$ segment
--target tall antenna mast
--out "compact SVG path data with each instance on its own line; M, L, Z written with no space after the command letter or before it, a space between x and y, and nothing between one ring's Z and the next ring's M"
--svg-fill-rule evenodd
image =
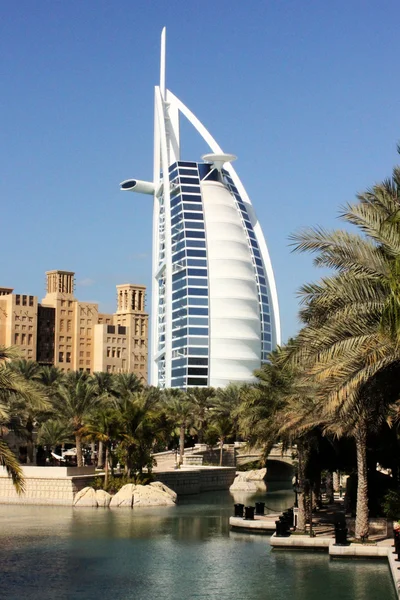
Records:
M166 76L165 78L166 72L166 27L162 28L161 40L161 44L160 67L160 89L163 100L165 101L166 97Z

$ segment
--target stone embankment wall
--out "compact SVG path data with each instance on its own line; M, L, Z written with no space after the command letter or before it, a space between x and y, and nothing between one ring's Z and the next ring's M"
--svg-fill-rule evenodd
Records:
M76 494L84 488L92 485L95 476L94 468L86 467L82 469L62 467L24 467L25 483L25 494L18 495L12 483L4 469L0 468L0 504L22 504L72 506ZM188 495L207 491L228 490L235 477L235 468L226 468L211 467L188 470L182 469L175 471L159 472L155 474L157 480L163 483L180 495Z
M94 468L88 467L79 468L75 467L23 467L25 479L25 493L18 495L10 478L8 477L4 468L0 468L0 504L16 504L49 505L72 506L75 494L85 487L92 484L95 476Z

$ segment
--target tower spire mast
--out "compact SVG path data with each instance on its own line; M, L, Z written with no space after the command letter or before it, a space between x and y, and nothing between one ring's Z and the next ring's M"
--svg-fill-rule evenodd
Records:
M160 89L163 100L165 101L166 97L166 27L163 27L161 35L161 42L160 65Z

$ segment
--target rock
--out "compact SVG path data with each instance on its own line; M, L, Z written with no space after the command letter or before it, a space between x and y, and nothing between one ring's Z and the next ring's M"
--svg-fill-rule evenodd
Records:
M159 486L155 486L150 484L151 485L137 485L134 494L133 505L134 507L141 506L175 506L176 498L174 500L171 494L172 490L166 491Z
M105 507L103 508L109 507L111 499L112 498L110 494L103 490L96 490L96 499L99 507Z
M249 481L241 479L237 477L236 477L233 483L228 490L233 491L254 492L254 493L258 491L258 487L256 482L254 481Z
M249 472L240 472L236 473L242 475L244 480L253 481L263 481L266 475L267 471L266 467L261 469L248 471Z
M155 482L150 483L150 486L156 487L160 489L170 495L171 499L175 502L177 501L177 493L163 483L159 481L155 481Z
M97 507L98 503L96 495L96 491L91 487L85 487L75 495L74 502L74 506L81 507Z
M110 504L110 508L132 508L133 502L133 495L135 490L137 486L134 484L125 484L112 498Z
M230 491L243 491L250 492L265 491L266 487L264 481L267 472L266 467L262 469L242 472L237 472L235 479L233 483L230 488Z

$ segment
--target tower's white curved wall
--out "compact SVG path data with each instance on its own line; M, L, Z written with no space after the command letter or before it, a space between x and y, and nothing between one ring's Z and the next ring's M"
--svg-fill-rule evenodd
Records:
M261 335L259 305L253 264L248 242L243 226L232 195L222 183L204 180L201 184L207 245L209 289L209 301L210 319L209 386L224 387L233 381L252 381L254 370L260 367Z

